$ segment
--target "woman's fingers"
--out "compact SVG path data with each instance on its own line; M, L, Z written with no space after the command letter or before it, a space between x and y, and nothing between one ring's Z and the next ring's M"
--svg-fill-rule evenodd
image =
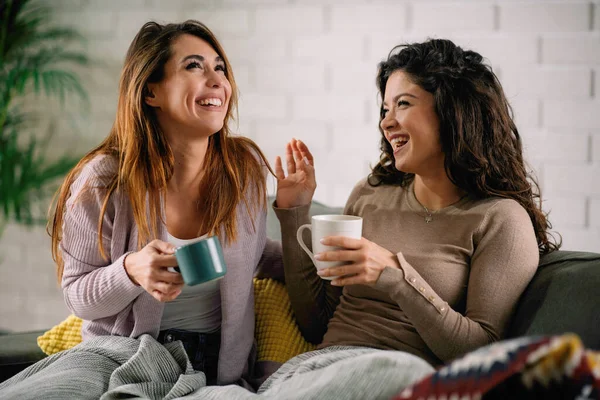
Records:
M299 149L297 144L298 140L296 139L292 139L292 148L295 165L296 171L300 170L304 170L305 164L303 157L300 150Z
M331 281L332 286L346 286L360 284L364 284L366 283L364 277L360 275L355 275L351 276L345 276L337 278Z
M338 277L349 275L353 275L358 274L362 272L362 270L360 266L356 264L350 264L336 267L325 268L317 271L317 274L322 277L333 277L340 276Z
M330 246L341 247L345 249L351 249L356 250L362 248L362 239L357 239L351 238L344 236L327 236L320 240L323 245Z
M155 289L156 290L152 290L151 295L156 299L161 302L166 302L174 300L181 292L181 290L176 291L171 293L165 293Z
M287 173L288 175L293 174L300 170L315 174L314 173L314 157L306 145L301 141L294 138L286 144L286 161ZM278 164L278 160L276 157L275 171L277 179L285 179L285 175L282 164ZM279 170L278 165L282 165ZM306 168L308 166L311 168Z
M156 239L152 241L146 246L149 246L153 248L159 252L160 253L169 254L173 254L175 250L175 246L167 242L157 239Z
M178 266L177 258L173 255L164 255L158 254L160 255L155 255L153 258L154 265L160 267L174 267Z
M285 175L282 164L282 161L280 156L277 156L275 162L275 174L277 179L281 180L285 179Z
M175 272L170 271L166 268L162 268L155 276L155 280L161 282L178 285L182 285L184 282L181 273L175 271Z
M161 292L165 294L173 294L176 292L180 291L183 285L183 281L181 284L176 284L163 281L158 281L153 285L153 289Z
M351 262L349 261L355 262L360 261L362 257L361 253L354 250L346 250L342 249L340 250L326 251L319 253L315 254L315 259L319 261L329 261L327 262L336 261L346 261Z
M294 154L291 142L286 145L286 157L287 171L288 175L292 174L296 172L296 163L294 159Z
M300 140L296 140L296 145L301 154L303 158L306 158L311 166L314 166L314 159L312 154L306 145L305 143Z
M179 284L175 284L167 282L162 281L158 281L153 284L151 290L151 295L159 301L163 302L170 301L174 299L181 294L183 283Z

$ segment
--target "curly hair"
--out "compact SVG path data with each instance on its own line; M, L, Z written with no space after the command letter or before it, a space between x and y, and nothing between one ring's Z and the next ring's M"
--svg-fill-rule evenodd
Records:
M529 215L534 227L540 254L546 254L561 247L548 231L552 227L546 215L541 208L541 192L533 173L526 168L522 152L522 141L512 117L512 110L506 98L498 78L477 52L464 50L449 40L432 39L421 43L405 44L394 47L386 60L379 63L376 83L383 102L387 81L393 72L400 70L407 74L411 81L433 95L436 113L440 122L440 140L445 159L445 169L450 181L474 198L480 199L494 196L513 199L523 206ZM393 150L379 126L381 135L380 160L372 169L368 182L373 186L384 184L406 186L414 179L414 175L397 170L394 164ZM380 122L383 115L383 103L380 110Z

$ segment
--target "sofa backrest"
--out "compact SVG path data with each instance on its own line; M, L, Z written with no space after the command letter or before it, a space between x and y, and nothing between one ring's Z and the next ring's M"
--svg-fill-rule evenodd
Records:
M508 337L559 334L570 332L577 334L582 340L586 348L600 350L600 254L595 253L571 251L556 251L541 257L539 268L534 277L519 300L515 313L508 331Z

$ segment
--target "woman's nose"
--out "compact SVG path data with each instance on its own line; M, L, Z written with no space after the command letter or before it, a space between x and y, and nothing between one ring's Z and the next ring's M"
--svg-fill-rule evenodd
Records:
M380 125L381 129L385 131L390 130L396 127L398 124L397 120L393 117L391 113L388 111L383 118L380 123Z
M211 87L216 88L220 87L224 85L224 80L226 80L226 77L221 74L211 70L208 73L207 85Z

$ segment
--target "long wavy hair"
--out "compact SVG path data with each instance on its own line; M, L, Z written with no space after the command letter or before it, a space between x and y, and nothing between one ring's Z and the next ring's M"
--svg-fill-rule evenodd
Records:
M380 122L383 117L383 102L387 81L392 73L399 70L405 72L411 81L433 95L436 113L440 122L440 138L442 150L445 155L445 169L448 177L455 185L475 198L486 198L494 196L513 199L523 206L529 215L534 227L540 254L546 254L560 247L549 232L551 225L546 215L541 208L541 195L539 186L532 172L527 170L523 159L521 138L512 117L513 113L497 77L490 66L483 63L483 57L476 52L464 50L448 40L432 39L421 43L405 44L394 47L386 60L379 64L376 82L381 96ZM395 168L393 150L380 127L381 135L380 160L373 168L368 180L372 186L384 184L407 186L414 178L414 174L405 173Z
M244 202L251 217L260 207L266 207L266 183L263 166L272 171L268 162L256 144L247 138L232 136L228 124L237 114L238 93L230 64L222 47L208 27L197 21L189 20L182 23L161 25L155 22L148 22L141 28L128 49L120 79L118 104L115 122L107 138L98 146L85 155L67 176L59 190L55 207L51 207L48 231L52 239L52 254L57 266L58 282L62 279L64 264L59 247L62 236L62 226L71 185L86 164L99 155L108 155L118 161L118 170L114 176L107 177L108 184L100 188L106 192L98 221L98 248L101 255L108 260L102 241L103 219L110 198L116 191L124 193L128 197L139 234L138 245L139 249L158 235L158 225L161 221L161 199L173 174L174 158L171 148L159 126L154 109L143 101L148 94L147 84L163 80L165 65L172 55L171 44L182 34L193 35L207 42L225 62L225 74L233 90L222 129L210 137L204 164L205 172L198 191L212 195L202 196L199 204L205 215L200 222L199 234L206 233L224 235L223 240L235 241L237 223L235 210L240 202ZM248 204L248 197L258 200Z

